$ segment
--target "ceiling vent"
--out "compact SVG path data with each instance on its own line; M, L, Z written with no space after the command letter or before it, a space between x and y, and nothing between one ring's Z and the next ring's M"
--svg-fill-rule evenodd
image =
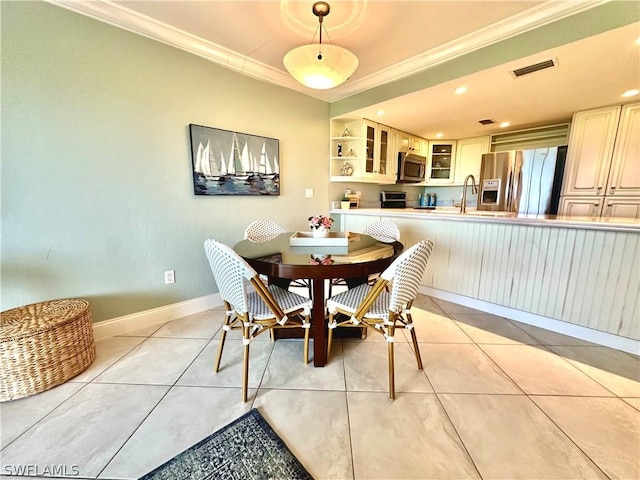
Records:
M479 121L480 124L485 125L495 124L496 122L494 120L490 119L484 119Z
M513 70L511 73L514 78L517 78L534 72L553 67L557 65L557 60L548 60L543 62L542 62L517 69Z

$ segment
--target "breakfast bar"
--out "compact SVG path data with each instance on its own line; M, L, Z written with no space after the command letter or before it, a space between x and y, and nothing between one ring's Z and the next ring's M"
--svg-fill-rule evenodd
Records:
M400 229L402 242L408 247L423 238L433 239L435 248L421 286L424 293L520 321L635 353L640 353L640 221L633 219L615 219L545 216L509 216L472 211L463 215L453 208L430 211L407 209L364 209L334 210L331 215L340 216L341 229L359 231L364 225L381 218L392 220Z

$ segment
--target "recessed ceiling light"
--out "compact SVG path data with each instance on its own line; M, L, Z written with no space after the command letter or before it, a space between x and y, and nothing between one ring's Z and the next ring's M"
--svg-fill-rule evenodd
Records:
M443 133L436 133L436 138L441 138L443 137Z
M636 89L632 89L627 91L622 94L623 97L629 97L638 95L640 92L640 90Z
M501 124L500 122L500 127L503 128L508 127L510 124L510 122L502 122Z
M386 114L386 110L378 110L376 113L376 115L380 116L384 116Z
M468 87L464 86L460 86L455 89L454 92L459 95L466 93L468 89Z

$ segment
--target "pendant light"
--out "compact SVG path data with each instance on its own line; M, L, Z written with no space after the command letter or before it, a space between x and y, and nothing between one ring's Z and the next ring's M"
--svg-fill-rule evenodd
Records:
M319 43L301 46L293 49L286 54L283 59L284 66L297 81L306 86L315 89L328 89L340 85L350 77L359 65L358 59L353 53L346 49L332 44L322 44L323 17L328 16L331 7L325 2L315 2L312 8L312 12L319 17Z

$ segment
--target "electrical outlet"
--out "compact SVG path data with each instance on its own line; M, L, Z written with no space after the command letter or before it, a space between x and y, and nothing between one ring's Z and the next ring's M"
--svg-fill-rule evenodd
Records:
M313 199L314 197L314 193L313 189L309 188L308 187L305 191L305 198L309 199Z
M175 283L175 272L174 270L164 271L164 276L165 284L171 284Z

